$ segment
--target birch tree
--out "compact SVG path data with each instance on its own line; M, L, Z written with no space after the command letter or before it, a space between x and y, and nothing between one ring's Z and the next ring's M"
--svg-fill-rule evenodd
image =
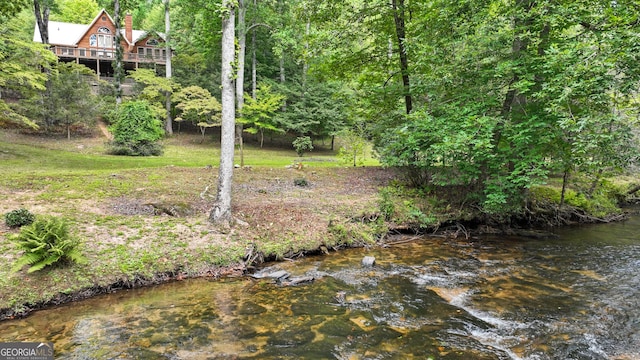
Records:
M235 96L233 80L234 80L233 65L235 61L235 46L234 42L235 22L235 9L233 0L223 0L222 7L222 49L221 78L222 92L221 96L222 114L221 145L221 150L219 172L219 179L215 203L209 217L210 221L214 223L230 224L232 219L231 208L231 195L233 170L235 119Z
M172 75L172 71L170 37L170 0L164 0L165 26L165 32L166 66L166 78L171 79ZM166 95L166 113L165 130L166 134L171 135L173 134L173 130L171 112L171 94L169 91Z

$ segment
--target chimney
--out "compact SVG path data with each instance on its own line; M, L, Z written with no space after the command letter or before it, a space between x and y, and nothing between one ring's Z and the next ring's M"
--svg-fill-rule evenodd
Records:
M128 12L125 17L125 37L128 41L132 43L134 40L132 37L132 15Z

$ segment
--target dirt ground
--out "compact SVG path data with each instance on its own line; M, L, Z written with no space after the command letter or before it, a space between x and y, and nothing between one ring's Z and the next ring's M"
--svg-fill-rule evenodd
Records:
M87 265L69 267L57 267L48 272L26 273L26 269L11 275L7 269L0 271L0 319L26 315L33 310L60 303L77 300L114 289L147 285L184 277L236 275L243 273L246 266L256 262L294 257L310 252L343 246L349 239L337 239L332 232L332 227L344 230L377 212L378 190L394 179L393 171L377 167L322 167L310 161L301 168L293 166L235 168L233 178L232 211L237 223L230 228L213 225L207 219L215 198L218 168L209 166L199 167L170 166L154 168L66 174L34 174L33 182L28 176L19 184L5 182L0 187L0 214L19 208L26 208L35 214L60 216L70 219L73 235L81 238L83 253L90 259ZM93 137L61 142L42 138L43 147L86 153L106 141L101 131ZM10 264L21 254L6 239L5 235L19 232L0 221L0 262ZM100 194L81 188L95 186L98 192L111 184L117 189ZM243 254L244 265L238 268L237 261ZM357 238L359 233L344 233ZM307 182L301 186L299 179Z

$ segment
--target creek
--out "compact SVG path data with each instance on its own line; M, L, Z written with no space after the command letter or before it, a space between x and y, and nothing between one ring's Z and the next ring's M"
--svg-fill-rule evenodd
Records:
M640 216L620 223L557 229L557 238L544 240L501 236L467 240L426 237L384 248L346 250L325 256L272 264L263 273L284 270L295 276L314 276L315 282L294 286L283 286L268 278L191 279L142 289L123 291L36 312L25 319L0 322L0 341L53 341L57 359L535 359L640 359ZM377 260L372 268L361 265L364 256L373 256Z

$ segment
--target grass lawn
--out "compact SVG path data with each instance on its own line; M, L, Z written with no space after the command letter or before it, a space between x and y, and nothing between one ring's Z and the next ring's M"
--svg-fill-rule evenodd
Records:
M375 228L351 220L377 211L378 189L391 179L389 172L378 167L376 160L368 158L365 167L351 167L342 165L331 150L315 150L298 159L293 148L264 148L248 145L244 151L245 168L234 171L233 214L245 224L228 229L216 227L208 222L208 214L213 202L217 183L218 145L209 138L203 139L197 135L179 134L165 141L165 154L157 157L126 157L105 155L105 139L101 137L67 139L28 136L5 130L0 132L0 214L23 207L38 215L56 215L70 220L72 234L81 240L82 251L89 260L87 264L47 268L37 273L27 274L25 269L17 273L10 273L10 265L20 254L4 235L18 231L0 224L0 258L7 266L0 267L0 308L4 317L25 312L42 303L65 301L115 287L123 287L166 279L243 272L242 259L249 253L266 258L282 258L325 247L329 249L357 242L373 241ZM303 187L294 185L295 179L306 179L310 186ZM292 167L292 163L303 163L302 168Z

